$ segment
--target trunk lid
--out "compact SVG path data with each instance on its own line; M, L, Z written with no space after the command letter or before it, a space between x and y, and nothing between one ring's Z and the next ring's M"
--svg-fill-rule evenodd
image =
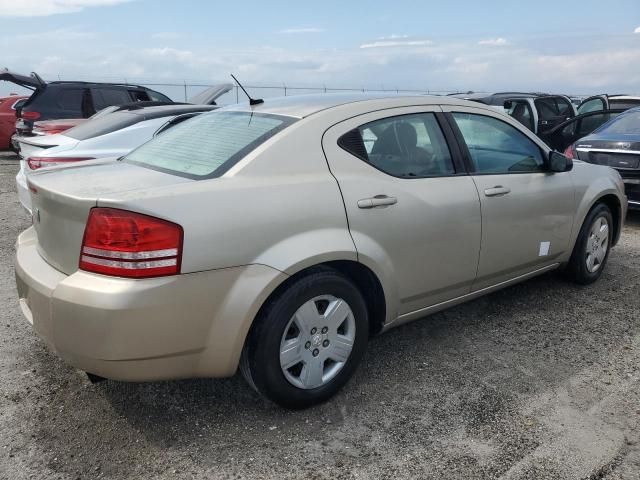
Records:
M50 135L57 134L74 127L88 120L80 118L78 119L71 119L51 120L39 121L34 123L33 132L34 135Z
M621 170L636 170L640 168L640 142L636 141L631 141L627 142L619 140L619 135L617 140L611 139L592 139L586 138L576 142L575 146L579 159L591 163L607 166Z
M29 175L28 181L32 202L32 217L38 240L38 250L43 259L59 271L70 275L78 269L79 256L86 223L90 209L96 205L100 197L132 190L147 190L179 183L191 182L191 180L120 162L113 159L82 162L78 165L53 168Z
M0 80L8 81L23 87L31 90L35 90L46 86L46 82L33 71L29 76L15 73L16 72L12 72L5 68L5 69L0 70Z
M54 135L31 137L17 137L16 140L19 146L19 154L22 159L27 159L28 157L41 155L52 148L56 148L56 152L60 152L64 150L74 148L78 143L78 141L69 137L59 134Z

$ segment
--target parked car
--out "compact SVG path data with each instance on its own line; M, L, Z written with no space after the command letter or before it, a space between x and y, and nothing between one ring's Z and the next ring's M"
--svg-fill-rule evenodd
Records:
M611 168L573 161L552 150L516 120L489 107L448 97L329 94L287 97L222 108L176 126L117 161L109 160L53 168L30 175L29 185L33 206L33 225L18 237L15 267L20 304L28 321L66 362L98 377L134 381L233 375L239 366L249 383L264 396L288 408L303 408L330 398L350 378L362 358L371 335L560 267L575 281L585 284L597 281L620 234L627 205L621 177Z
M142 86L112 83L99 83L72 81L63 81L45 82L41 77L34 73L28 76L14 73L5 69L0 72L0 80L8 81L34 91L18 112L18 120L16 124L16 131L21 136L27 136L31 134L34 122L39 120L60 119L87 118L107 106L124 104L136 101L155 101L172 102L169 98L161 93Z
M491 94L477 93L457 94L452 96L486 104L494 107L501 111L503 110L536 134L541 134L551 129L557 125L575 116L577 112L575 107L568 96L540 93L502 92Z
M617 170L624 181L629 208L640 209L640 106L625 111L597 129L592 134L582 138L570 147L568 153L574 158L591 163L611 167Z
M24 158L29 155L32 150L40 145L46 145L42 148L50 148L56 145L56 139L51 139L39 140L32 138L37 136L58 134L87 121L118 111L131 110L159 106L174 106L191 104L196 105L216 105L216 99L223 95L232 89L233 85L229 83L222 83L211 86L205 89L190 99L188 103L165 101L138 101L126 104L109 106L104 108L87 119L69 119L53 120L42 122L35 122L32 134L24 137L20 136L14 136L12 140L15 146L16 151Z
M119 110L93 119L59 134L47 136L20 138L22 160L16 179L17 190L20 201L27 210L31 212L31 201L28 189L28 179L32 171L71 162L77 162L109 157L121 157L150 139L159 131L199 114L218 107L210 105L188 105L184 104L139 108L134 107L124 110Z
M16 116L16 106L27 97L22 96L12 95L5 97L0 97L0 149L7 149L11 147L10 139L15 132Z
M620 95L612 95L602 94L589 97L583 100L579 105L577 110L579 114L590 112L616 110L624 110L639 106L640 106L640 96Z
M30 136L24 137L15 135L12 140L16 148L16 151L19 152L21 147L20 142L21 139L28 139L32 136L54 135L65 131L87 121L112 112L114 111L130 109L133 107L140 108L149 106L172 105L181 105L184 103L174 102L148 101L142 101L140 102L134 102L122 105L118 105L106 107L95 114L88 118L63 119L39 121L34 122L32 131Z
M611 110L587 112L576 116L564 122L549 130L537 135L548 145L555 150L565 152L566 155L571 153L564 151L579 139L588 135L600 126L624 111L624 110L613 109Z

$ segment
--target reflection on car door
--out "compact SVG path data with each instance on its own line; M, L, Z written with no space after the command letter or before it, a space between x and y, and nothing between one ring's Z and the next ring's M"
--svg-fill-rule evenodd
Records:
M456 143L451 151L442 130L441 121L448 127L439 107L410 107L366 114L338 123L325 133L322 143L331 171L339 183L343 196L351 234L361 262L372 265L381 265L384 271L376 272L396 287L393 293L399 301L401 315L468 293L475 278L479 253L481 229L479 198L473 181L463 170Z
M535 142L524 133L524 129L517 128L499 116L464 107L442 107L453 114L448 118L463 140L470 168L474 170L472 177L479 191L482 210L482 241L477 280L472 289L482 289L540 269L553 264L569 247L573 221L574 205L573 187L568 173L546 173L544 154Z

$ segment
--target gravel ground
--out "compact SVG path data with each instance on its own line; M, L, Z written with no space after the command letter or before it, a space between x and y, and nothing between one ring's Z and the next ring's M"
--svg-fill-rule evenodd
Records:
M13 276L14 237L31 222L16 200L14 181L18 164L7 156L0 157L0 305L0 479L183 478L275 478L340 479L421 478L448 479L498 478L511 479L640 479L640 215L631 217L599 283L580 288L551 273L392 331L373 340L356 376L332 402L306 411L289 413L262 400L239 378L131 384L107 381L92 386L85 376L61 363L32 332L19 310Z

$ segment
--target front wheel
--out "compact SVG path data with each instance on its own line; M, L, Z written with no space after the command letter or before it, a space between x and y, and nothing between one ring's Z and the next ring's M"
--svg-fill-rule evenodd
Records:
M281 293L266 304L249 334L241 359L241 371L250 384L261 394L285 408L300 409L325 401L336 393L351 377L365 352L368 339L368 321L366 305L360 292L352 282L334 270L324 269L305 276L293 282Z
M567 270L571 279L580 284L589 284L595 282L600 276L607 262L612 242L613 218L610 209L604 204L600 203L593 207L585 219L575 245Z

